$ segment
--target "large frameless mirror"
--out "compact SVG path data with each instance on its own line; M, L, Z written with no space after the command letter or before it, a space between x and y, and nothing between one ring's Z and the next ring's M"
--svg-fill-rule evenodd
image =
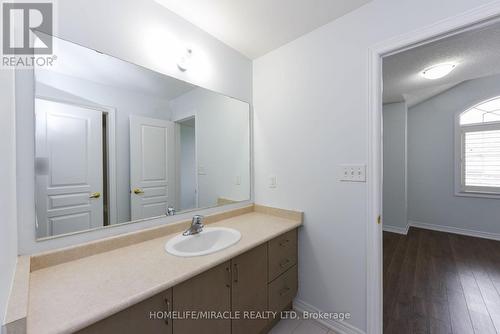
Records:
M35 157L37 238L45 238L172 214L194 209L218 206L250 199L250 115L249 104L193 85L72 43L54 37L54 49L59 58L54 66L35 68Z

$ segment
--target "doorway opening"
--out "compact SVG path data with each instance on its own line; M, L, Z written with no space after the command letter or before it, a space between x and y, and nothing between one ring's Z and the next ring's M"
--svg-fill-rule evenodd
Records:
M497 265L500 261L500 159L500 65L498 61L500 24L496 19L449 33L440 32L440 37L407 45L381 55L383 86L379 126L382 136L380 163L383 167L380 193L383 213L383 236L380 240L383 287L383 333L441 332L452 333L500 333L500 284Z
M179 198L180 210L186 210L194 207L198 207L198 173L196 149L197 148L196 139L197 128L196 121L196 116L192 116L178 121L176 122L178 127L178 136L179 174Z
M110 223L109 210L109 175L109 135L109 123L108 119L109 117L109 113L103 111L102 116L102 134L103 170L103 226L107 226L111 225Z

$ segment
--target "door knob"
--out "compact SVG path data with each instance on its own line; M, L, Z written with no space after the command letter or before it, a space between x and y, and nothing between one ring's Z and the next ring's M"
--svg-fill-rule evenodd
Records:
M100 192L96 192L92 193L89 197L89 198L94 199L100 198L101 194Z
M144 193L144 192L143 190L139 188L136 188L133 190L134 194L139 195Z

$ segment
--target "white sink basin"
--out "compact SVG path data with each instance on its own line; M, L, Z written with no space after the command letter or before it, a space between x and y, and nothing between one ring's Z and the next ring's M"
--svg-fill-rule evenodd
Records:
M222 250L235 244L241 239L241 233L238 231L230 228L218 227L205 227L201 233L189 236L178 235L169 240L165 245L165 250L169 253L177 256L186 257L191 257L205 255L213 253Z

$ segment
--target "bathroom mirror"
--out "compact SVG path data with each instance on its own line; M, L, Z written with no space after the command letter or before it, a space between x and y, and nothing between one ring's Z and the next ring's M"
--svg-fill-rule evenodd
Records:
M37 238L45 238L147 219L190 210L224 205L250 199L250 117L249 104L193 85L61 39L54 38L54 52L58 58L52 67L35 68L35 158Z

